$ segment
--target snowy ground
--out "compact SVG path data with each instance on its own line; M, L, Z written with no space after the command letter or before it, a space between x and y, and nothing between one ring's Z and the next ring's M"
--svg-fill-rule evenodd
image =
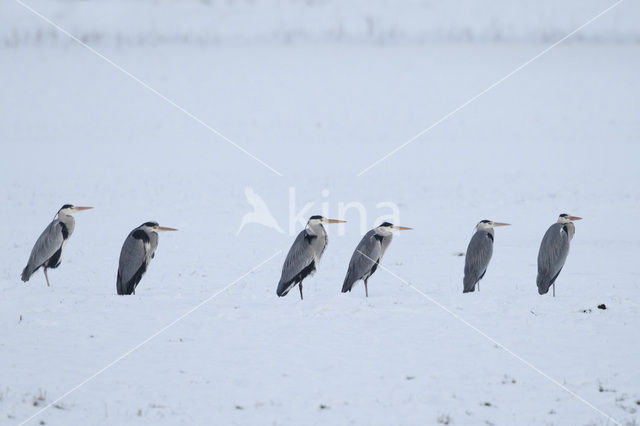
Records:
M361 284L347 296L339 293L349 258L361 235L357 213L350 210L345 235L329 227L330 243L316 276L305 283L306 298L274 296L281 265L294 237L250 224L236 235L242 216L250 210L243 192L247 185L264 198L282 227L288 228L289 187L295 187L297 211L307 202L325 203L334 217L339 202L359 201L366 205L370 223L386 210L375 208L378 202L391 201L401 206L400 224L416 228L395 239L383 262L390 270L622 424L640 421L639 259L640 230L634 222L639 208L639 45L567 44L555 49L360 178L357 173L543 49L543 44L441 44L416 46L162 47L100 48L101 52L281 172L279 177L80 46L0 50L1 114L0 242L4 255L0 267L0 424L18 424L275 253L272 260L39 415L30 424L434 424L551 424L612 425L611 421L452 316L386 271L375 272L367 301ZM52 286L47 289L40 271L25 285L17 278L38 235L65 201L97 208L80 214L61 267L50 274ZM135 297L115 296L115 279L120 246L131 228L152 218L181 232L161 235L159 250ZM537 296L535 284L537 248L544 232L562 211L582 216L567 264L558 281L558 298ZM464 251L476 222L486 217L514 224L496 231L494 258L479 293L461 295Z

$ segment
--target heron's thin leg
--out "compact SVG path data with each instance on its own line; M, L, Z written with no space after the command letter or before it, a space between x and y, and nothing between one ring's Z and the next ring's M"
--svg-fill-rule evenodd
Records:
M367 279L364 280L365 292L367 298L368 296L368 290L367 283Z
M299 288L301 300L303 300L302 282L301 280L299 283Z
M555 297L555 282L551 285L553 285L553 297Z
M48 268L44 267L44 273L46 280L48 288L49 286L50 288L50 285L47 273L47 269Z
M480 281L478 281L477 285L478 293L480 290Z

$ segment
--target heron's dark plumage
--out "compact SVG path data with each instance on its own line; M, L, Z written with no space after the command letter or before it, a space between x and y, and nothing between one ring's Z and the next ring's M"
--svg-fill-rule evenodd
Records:
M61 227L61 231L63 238L63 240L67 240L69 236L69 232L68 228L64 223L60 222Z
M62 257L62 250L65 243L71 235L74 229L74 219L69 215L58 213L57 218L52 221L44 230L34 245L27 264L23 270L21 277L22 281L26 282L30 279L31 275L41 267L47 268L55 268L60 265Z
M117 291L119 295L130 295L135 293L135 289L141 280L147 269L147 264L143 263L130 279L124 281L121 274L121 271L118 271L117 282Z
M132 236L134 238L140 240L147 243L150 242L150 239L148 235L143 231L139 229L137 229L133 231Z
M483 278L485 274L492 256L494 238L492 229L486 230L476 230L469 243L465 258L465 263L463 285L463 293L466 293L475 291L476 284Z
M355 284L360 280L368 280L377 269L382 258L392 239L392 234L385 235L379 234L375 228L366 233L357 246L351 258L345 278L343 282L342 293L350 292ZM394 226L387 222L379 226Z
M297 284L301 282L309 275L315 272L316 268L315 261L312 262L291 279L289 281L279 284L277 294L280 298L284 296Z
M158 234L151 228L159 226L156 222L147 222L131 231L125 240L120 255L117 279L117 293L120 295L127 295L134 294L137 287L148 268L149 264L155 253L158 243Z
M570 244L572 238L575 230L573 223L554 223L546 232L542 240L538 255L538 273L536 282L539 294L542 295L547 293L556 280L563 267L569 252Z
M322 224L308 224L306 229L302 230L297 236L288 253L283 265L281 277L279 281L276 293L279 297L284 297L297 284L301 283L307 276L311 275L316 271L317 263L321 257L325 249L328 242L327 234ZM321 215L316 218L322 218ZM312 220L316 216L312 216Z
M53 269L58 267L59 266L61 262L62 252L62 247L55 252L53 256L44 263L43 266L49 269Z

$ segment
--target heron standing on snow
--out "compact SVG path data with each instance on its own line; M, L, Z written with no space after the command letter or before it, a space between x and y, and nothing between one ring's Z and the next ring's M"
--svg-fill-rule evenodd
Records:
M477 283L479 292L480 290L479 282L485 274L492 256L494 237L494 227L507 226L511 224L489 221L491 220L481 220L476 227L476 231L471 239L466 252L463 285L463 293L474 292Z
M70 204L66 204L61 207L53 221L46 228L37 240L31 252L27 265L24 269L21 276L22 281L27 282L33 273L42 266L48 287L50 285L47 273L47 269L57 268L61 262L63 249L68 239L73 233L75 225L75 221L71 214L78 211L92 209L92 207L78 207Z
M286 259L284 263L281 276L277 290L277 295L283 298L297 283L299 286L301 301L303 299L302 282L307 276L315 273L318 263L326 247L328 240L326 231L323 224L338 223L345 223L345 221L325 218L319 215L315 215L310 217L304 230L299 233L287 255Z
M151 259L153 259L158 245L158 232L169 231L177 231L177 229L159 226L157 222L146 222L133 230L127 237L123 245L120 256L117 280L117 293L120 295L126 295L135 294L135 290L142 277L146 271Z
M411 230L412 228L396 226L388 222L384 222L379 226L367 232L358 245L355 250L350 261L347 273L342 288L342 293L350 292L357 281L364 280L365 292L366 297L368 297L368 290L367 283L369 278L376 270L384 254L391 242L394 231L403 230Z
M565 214L561 214L558 219L557 223L553 224L547 231L542 240L538 256L538 270L537 281L538 291L540 295L546 294L551 286L553 286L553 295L555 298L555 282L559 274L563 267L569 251L571 241L575 232L575 226L572 221L582 220L580 217L572 216Z

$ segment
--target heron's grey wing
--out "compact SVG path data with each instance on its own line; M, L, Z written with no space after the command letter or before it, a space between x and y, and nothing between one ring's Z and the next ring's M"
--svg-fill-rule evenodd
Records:
M539 294L543 294L547 293L549 288L554 282L563 267L569 251L569 235L563 224L557 223L551 226L544 235L540 248L538 256L538 270L537 283Z
M34 272L61 250L64 240L63 229L63 225L56 219L49 224L38 238L31 252L27 265L24 269L22 275L22 280L26 282ZM59 258L60 254L58 254L58 260Z
M376 236L375 231L371 230L361 240L355 250L351 258L346 276L343 284L342 291L344 293L351 290L355 282L369 276L374 272L382 253L382 242Z
M316 236L312 236L303 229L298 235L288 253L284 263L280 280L278 285L277 292L277 296L284 296L299 280L315 270L315 265L316 251L320 242L314 241L320 238Z
M472 237L468 246L465 259L464 277L463 281L464 287L463 292L473 292L478 281L484 276L492 256L493 248L493 236L489 233L485 231L477 231Z
M132 231L127 237L124 243L120 254L117 281L117 294L124 295L132 294L143 275L146 270L146 259L148 247L145 243L143 239L135 238Z

